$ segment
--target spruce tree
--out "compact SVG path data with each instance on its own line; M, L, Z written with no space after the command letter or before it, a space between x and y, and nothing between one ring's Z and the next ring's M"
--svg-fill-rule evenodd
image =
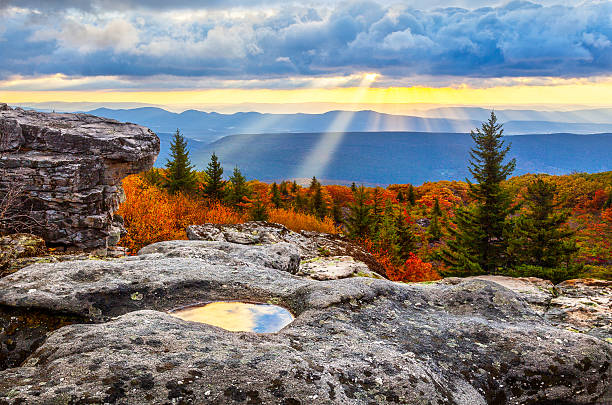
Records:
M206 196L212 200L222 200L225 194L225 182L222 177L223 175L223 169L214 151L211 157L211 161L209 162L205 172L207 176L208 180L204 187L203 191Z
M504 237L506 231L508 215L512 212L510 195L502 188L502 183L514 170L516 164L515 159L503 163L510 148L504 144L502 124L498 124L495 114L491 112L490 119L475 131L471 131L471 136L477 146L470 151L469 171L477 183L469 183L469 194L474 201L474 206L468 209L458 209L455 217L457 228L451 231L453 238L442 252L441 258L451 266L451 275L468 275L486 273L495 273L506 264L507 242Z
M603 206L603 210L604 209L612 208L612 190L610 190L608 197Z
M400 204L402 204L406 202L406 198L403 193L400 189L397 195L397 199Z
M250 217L251 215L251 220L256 221L267 221L269 216L266 205L262 200L260 195L257 192L255 196L251 203L251 207L249 211Z
M363 186L359 186L354 194L354 202L349 204L350 211L347 219L346 220L346 226L349 236L355 238L363 238L369 235L371 229L372 219L370 207L367 203L369 197L367 192Z
M528 185L525 199L528 209L526 213L517 218L509 244L508 251L515 264L539 266L549 268L554 268L564 264L568 267L571 255L577 251L573 238L574 231L563 226L571 213L557 209L559 204L554 202L557 187L552 183L538 179Z
M357 188L355 182L352 182L351 187L351 192L354 194L357 190Z
M274 182L271 188L271 201L275 208L280 208L282 201L280 191L278 186L276 182Z
M379 228L382 218L382 214L385 204L383 198L383 192L380 187L376 187L372 193L372 200L371 209L373 225L373 231L375 234L378 232Z
M398 261L398 264L403 264L409 259L410 253L414 253L417 247L416 245L417 239L414 233L414 231L411 225L408 221L404 210L399 210L395 218L396 246L395 244L394 255Z
M395 220L396 216L392 204L386 204L379 227L378 231L375 236L376 243L380 248L391 251L392 254L397 244L397 236Z
M187 142L177 129L170 146L171 153L166 165L166 182L165 186L170 193L174 194L178 192L185 192L189 193L195 191L197 187L196 177L189 158L189 152L187 148Z
M410 205L413 206L416 204L416 197L414 189L415 188L411 185L410 184L408 191L408 193L407 200Z
M227 199L228 203L237 208L241 208L245 197L249 197L251 193L245 178L242 174L238 167L235 167L232 175L229 179L230 187L229 193L227 195Z
M323 196L322 189L321 185L315 177L313 177L310 186L309 185L311 211L317 218L322 219L327 215L327 209Z
M440 222L440 218L443 214L439 203L439 199L435 197L433 208L432 206L430 222L428 229L428 233L429 235L428 240L431 242L435 242L440 240L442 233Z

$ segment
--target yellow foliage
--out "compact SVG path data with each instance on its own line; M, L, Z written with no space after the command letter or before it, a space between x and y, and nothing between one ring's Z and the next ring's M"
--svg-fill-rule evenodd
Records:
M294 231L298 232L304 230L324 233L337 234L339 231L335 225L333 219L327 217L322 221L310 214L296 212L291 210L271 208L269 211L269 222L277 223L281 224Z

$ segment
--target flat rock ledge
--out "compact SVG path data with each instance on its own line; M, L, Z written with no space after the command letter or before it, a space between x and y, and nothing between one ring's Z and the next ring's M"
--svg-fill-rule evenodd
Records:
M603 404L610 386L612 346L598 338L552 326L522 295L490 280L474 279L450 283L406 284L364 277L319 281L290 274L299 267L300 246L286 242L241 244L218 239L164 242L144 248L138 256L106 261L88 260L32 265L0 279L0 363L6 368L0 372L0 404L100 403L143 404L455 404ZM184 321L170 315L167 311L187 305L219 300L244 300L282 305L295 315L295 320L277 333L230 332L210 325ZM248 264L246 257L260 258Z
M48 244L71 246L88 249L112 246L116 244L123 230L120 220L113 215L123 195L120 182L125 176L151 168L158 154L160 145L159 139L151 130L138 125L82 114L62 114L28 111L18 108L12 109L5 104L0 104L0 197L12 193L18 196L13 208L17 214L16 219L2 225L4 233L27 231L43 237Z

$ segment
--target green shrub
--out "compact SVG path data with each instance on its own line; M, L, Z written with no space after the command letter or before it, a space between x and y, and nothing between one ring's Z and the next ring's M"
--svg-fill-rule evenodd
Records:
M563 281L572 279L579 278L583 266L571 266L568 268L552 268L530 265L522 265L512 269L505 270L504 275L515 277L534 277L551 280L555 285Z
M607 280L612 280L612 266L607 266L585 265L582 270L580 274L580 278L591 278Z

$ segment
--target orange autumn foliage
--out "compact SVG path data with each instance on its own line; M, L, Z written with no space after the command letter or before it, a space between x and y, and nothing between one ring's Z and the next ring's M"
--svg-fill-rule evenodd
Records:
M436 280L441 278L437 272L433 268L433 264L422 261L419 257L412 253L410 253L408 258L403 266L396 270L386 274L392 281L402 281L415 282Z
M375 259L383 268L388 278L393 281L414 282L432 281L441 279L441 276L437 273L432 264L423 261L416 255L410 252L409 259L402 265L398 266L393 263L393 259L389 251L385 249L376 247L374 243L368 239L359 242Z
M268 221L284 225L289 229L298 232L304 230L325 233L336 234L339 232L332 219L327 217L322 221L317 218L313 215L280 208L270 208L268 212L269 216Z
M165 191L144 181L140 176L135 175L124 178L123 183L126 199L120 206L117 213L123 217L127 234L121 238L119 245L128 248L131 253L135 253L141 248L149 244L167 240L186 239L185 227L189 225L207 223L237 223L244 222L245 218L240 214L218 203L210 205L206 204L202 201L183 194L171 195Z

